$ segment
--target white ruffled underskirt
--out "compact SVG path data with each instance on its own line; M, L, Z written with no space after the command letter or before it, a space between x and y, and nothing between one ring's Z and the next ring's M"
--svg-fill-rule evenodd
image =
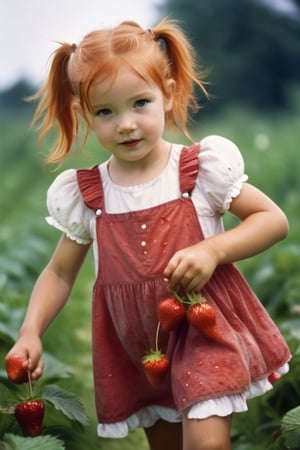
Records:
M272 385L267 378L252 383L247 391L241 393L224 396L198 402L190 407L187 416L190 419L203 419L215 415L223 417L235 413L247 411L247 399L253 398L264 394L272 389ZM146 428L150 427L160 419L174 423L181 422L181 417L176 410L169 408L155 405L151 405L140 410L130 416L127 420L119 422L107 424L98 424L97 432L100 437L111 438L123 438L127 436L129 432L137 428ZM282 375L288 372L289 367L286 363L278 372Z

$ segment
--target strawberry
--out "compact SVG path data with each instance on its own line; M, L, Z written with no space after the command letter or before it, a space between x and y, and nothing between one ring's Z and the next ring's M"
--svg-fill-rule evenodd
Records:
M16 419L20 425L24 436L29 436L33 437L40 434L45 410L43 402L39 400L29 400L22 403L18 404L15 410L14 414Z
M26 367L24 369L24 364L26 360L22 356L16 355L10 355L6 358L5 363L7 375L9 380L17 384L21 384L27 382L28 382L28 371Z
M166 355L159 350L151 350L142 358L143 368L146 376L149 382L154 386L158 386L162 383L165 376L169 367L169 361Z
M214 307L208 303L204 297L200 294L188 294L188 297L190 305L187 310L186 316L189 322L192 326L207 337L212 339L216 337L216 313Z
M183 319L185 316L185 311L183 303L174 297L168 297L160 302L158 306L158 316L161 327L163 331L169 331L176 327Z
M281 375L277 372L272 372L268 377L269 382L273 384L278 381L281 377Z

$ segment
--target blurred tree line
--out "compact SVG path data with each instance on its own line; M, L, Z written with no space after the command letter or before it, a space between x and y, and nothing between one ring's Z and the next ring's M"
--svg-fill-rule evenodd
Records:
M24 79L20 79L16 83L0 93L0 117L4 115L7 116L12 114L17 116L33 112L33 104L25 100L29 97L35 92L36 88L31 83Z
M159 8L161 17L167 16L178 21L191 39L197 51L200 63L209 69L208 78L209 83L208 88L214 99L205 107L214 111L231 104L243 104L264 111L287 108L291 107L290 89L291 85L299 84L300 78L300 1L291 2L294 6L294 13L288 14L267 6L264 1L254 0L165 0Z
M200 64L209 70L207 78L209 91L213 100L205 103L205 112L214 113L232 104L241 104L265 112L293 108L292 87L299 85L300 77L300 0L285 0L295 6L293 14L281 13L276 9L266 6L264 0L164 0L157 8L159 17L170 17L178 21L190 38L197 51ZM0 95L0 113L28 111L32 106L22 100L36 89L23 79Z

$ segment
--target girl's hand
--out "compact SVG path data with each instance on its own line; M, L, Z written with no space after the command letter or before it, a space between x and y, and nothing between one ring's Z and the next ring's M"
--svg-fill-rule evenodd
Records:
M237 226L227 231L209 237L195 245L181 250L175 253L168 263L163 275L169 284L171 290L182 289L189 291L202 288L211 277L217 265L235 262L255 255L265 250L286 236L288 231L288 223L285 215L276 204L258 189L245 182L239 195L231 200L230 212L241 220Z
M200 289L206 284L211 277L217 265L217 258L211 246L207 244L207 241L203 241L194 245L181 250L175 253L168 263L163 275L168 283L168 288L171 290L183 289L189 292Z
M33 335L24 335L19 338L6 356L6 361L11 355L16 355L22 357L25 361L23 366L25 370L29 370L31 375L31 380L35 381L42 376L44 365L43 361L41 360L42 350L42 345L41 340L39 336Z

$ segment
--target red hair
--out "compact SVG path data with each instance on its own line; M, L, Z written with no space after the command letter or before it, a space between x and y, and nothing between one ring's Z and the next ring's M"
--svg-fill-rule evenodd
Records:
M197 68L194 50L182 31L173 21L164 20L150 30L144 30L134 22L124 22L115 28L98 30L88 33L78 46L63 43L54 53L47 80L44 85L33 98L40 99L32 122L41 121L39 128L41 137L45 136L55 123L58 125L58 138L46 162L62 162L70 151L72 144L78 133L79 117L83 117L89 131L89 115L91 111L89 97L90 89L94 84L110 78L112 85L120 67L126 67L148 82L157 85L161 90L164 96L168 95L167 86L170 79L175 80L175 86L172 110L166 113L166 126L180 130L191 140L187 128L187 123L190 110L196 111L198 107L193 87L197 84L206 96L205 87Z

